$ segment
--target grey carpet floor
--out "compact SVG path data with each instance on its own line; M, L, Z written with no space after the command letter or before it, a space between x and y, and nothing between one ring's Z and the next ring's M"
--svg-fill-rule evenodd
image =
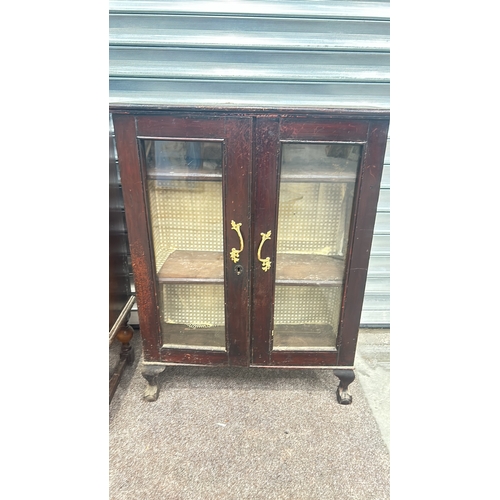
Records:
M353 405L343 406L336 402L335 391L338 381L330 370L308 370L182 367L168 367L160 376L160 397L155 403L144 402L142 397L146 384L140 373L140 347L137 334L134 343L137 355L134 365L127 368L109 408L110 500L205 499L284 499L380 500L389 499L389 454L358 380L350 384Z

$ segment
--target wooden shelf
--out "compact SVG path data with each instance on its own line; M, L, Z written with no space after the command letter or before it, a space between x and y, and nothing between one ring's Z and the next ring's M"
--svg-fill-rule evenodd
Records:
M312 182L341 183L354 183L356 179L357 164L351 160L336 159L334 163L326 157L324 161L316 162L310 164L290 162L283 164L281 170L281 181L286 182Z
M355 174L345 173L330 174L326 171L323 172L318 170L313 173L299 171L292 173L284 173L281 177L281 182L327 183L354 183L356 179ZM147 178L155 180L182 180L205 181L222 181L222 176L221 172L209 171L192 171L186 168L185 171L149 171Z
M281 175L281 182L288 182L326 183L354 183L356 179L356 175L348 172L338 172L333 174L326 170L315 170L313 173L298 169L296 172L286 172ZM222 175L221 171L203 170L191 170L187 168L185 169L176 169L175 171L153 170L148 171L147 178L155 180L183 180L206 181L222 181Z
M273 351L336 351L336 338L331 325L274 325ZM177 348L225 351L226 340L224 326L206 328L192 328L187 325L178 325L163 323L163 348Z
M327 171L316 170L310 173L306 171L289 172L281 174L281 182L293 182L316 183L354 183L356 179L356 175L348 172L338 172L334 174L330 173Z
M162 347L167 348L180 348L225 351L225 347L226 343L224 326L205 328L193 328L183 324L168 324L162 322L163 343Z
M180 284L201 283L207 283L211 284L216 283L224 284L224 269L223 256L222 252L204 251L188 251L176 250L168 257L159 272L158 277L160 283L176 283Z
M336 351L336 337L331 325L306 325L275 325L273 339L273 351ZM195 329L183 324L172 324L162 323L163 348L180 348L225 351L225 330L224 326Z
M192 169L185 167L176 167L169 170L163 169L148 169L147 174L148 179L159 180L185 180L208 181L222 181L222 170L218 169L214 170L210 169Z
M273 339L273 351L295 351L299 350L316 351L323 350L336 351L336 338L332 326L327 324L315 325L303 324L305 325L275 325Z
M278 254L276 266L276 285L311 286L341 286L343 282L344 268L343 260L327 256L302 254Z
M284 254L277 254L276 284L294 286L341 286L343 282L344 268L343 260L331 257L318 255ZM159 283L193 284L197 283L216 284L214 283L224 284L224 265L222 252L215 252L189 251L175 250L166 260L158 274Z

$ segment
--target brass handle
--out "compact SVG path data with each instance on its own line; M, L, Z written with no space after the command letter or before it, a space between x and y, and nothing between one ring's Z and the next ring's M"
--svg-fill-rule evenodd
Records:
M258 259L262 264L262 268L264 272L266 272L270 269L271 265L270 257L267 257L264 259L261 258L261 253L262 247L265 241L271 239L271 230L266 233L260 233L262 238L258 249L257 255Z
M231 228L236 231L238 235L240 240L240 244L241 248L237 250L233 247L230 253L230 257L233 262L236 263L239 261L239 256L240 252L242 252L244 248L244 242L241 233L240 228L242 224L243 223L240 223L236 224L234 220L231 220Z

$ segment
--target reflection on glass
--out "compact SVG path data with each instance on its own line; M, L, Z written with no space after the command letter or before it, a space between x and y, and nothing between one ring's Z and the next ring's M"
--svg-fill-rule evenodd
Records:
M146 158L148 203L160 302L160 314L164 346L222 350L226 348L225 333L225 316L223 276L223 218L221 173L222 159L222 143L184 141L144 141L144 150Z
M342 288L356 176L361 156L361 146L349 144L282 143L281 176L278 217L276 276L276 285L273 350L331 350L335 348L340 314Z
M222 168L222 142L170 141L144 141L145 145L146 163L148 171L148 175L153 176L156 174L190 174L198 172L215 173L220 173Z

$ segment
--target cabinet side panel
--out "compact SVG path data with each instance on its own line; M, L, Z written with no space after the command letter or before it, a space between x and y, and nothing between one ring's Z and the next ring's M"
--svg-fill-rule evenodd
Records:
M339 358L339 365L346 366L352 366L354 361L362 308L375 221L388 129L388 121L375 121L370 124L367 142L363 159L360 183L357 198L358 202L353 215L353 231L350 237L349 252L349 261L346 278L338 342Z
M113 115L118 156L121 173L124 204L129 237L130 250L134 275L140 327L143 343L144 357L146 361L160 361L160 329L158 313L153 264L149 243L148 224L146 211L134 116L125 115Z

